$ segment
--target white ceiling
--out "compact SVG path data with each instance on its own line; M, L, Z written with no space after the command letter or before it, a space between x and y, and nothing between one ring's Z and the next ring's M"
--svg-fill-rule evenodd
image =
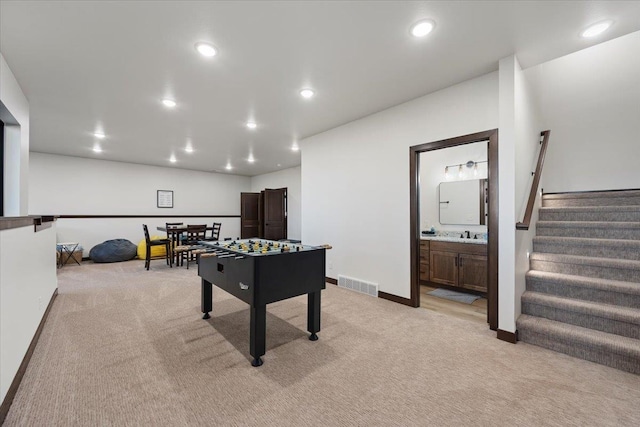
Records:
M229 173L252 176L300 164L300 153L289 149L295 141L476 76L496 70L499 59L515 53L526 68L640 29L640 1L521 1L417 2L387 1L299 2L287 1L231 2L143 1L113 2L1 1L0 6L0 49L30 102L31 151L225 173L228 160L235 168ZM578 37L583 28L604 18L615 21L610 31L593 40ZM409 25L425 17L436 21L435 30L423 40L409 37ZM197 41L210 41L220 50L217 56L207 60L193 49ZM103 153L93 153L94 131L103 130L107 138L101 142ZM309 101L301 98L297 92L304 87L313 87L318 95ZM170 111L159 102L165 97L175 98L179 105ZM246 129L245 122L251 119L259 125L255 130ZM183 149L190 139L196 152L188 154ZM167 161L172 153L178 158L174 165ZM251 151L256 163L246 162Z

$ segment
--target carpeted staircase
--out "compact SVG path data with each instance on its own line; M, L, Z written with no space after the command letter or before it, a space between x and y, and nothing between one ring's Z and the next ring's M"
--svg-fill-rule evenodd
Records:
M517 322L519 340L640 375L640 190L619 191L549 194L543 196L530 262L530 269L526 276L526 291L522 297L522 313Z

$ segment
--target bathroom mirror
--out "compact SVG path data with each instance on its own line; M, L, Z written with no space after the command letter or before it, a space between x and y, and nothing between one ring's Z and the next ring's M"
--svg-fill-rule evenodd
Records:
M439 209L439 221L441 224L462 225L486 225L486 197L487 179L475 179L469 180L446 182L441 182L438 187Z

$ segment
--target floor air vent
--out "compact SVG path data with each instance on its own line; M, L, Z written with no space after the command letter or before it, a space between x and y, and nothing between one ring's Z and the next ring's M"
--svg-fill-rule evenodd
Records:
M338 286L344 288L349 289L372 296L377 297L378 295L378 284L364 281L340 275L338 277Z

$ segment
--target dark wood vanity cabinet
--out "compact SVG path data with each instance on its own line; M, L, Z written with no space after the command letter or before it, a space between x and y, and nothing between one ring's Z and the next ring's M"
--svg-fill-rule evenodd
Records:
M487 246L483 244L476 244L438 241L431 241L424 255L422 251L423 247L421 241L421 279L435 284L439 284L470 289L483 292L487 292ZM423 256L428 256L428 264L429 270L428 277L422 273L422 262Z
M487 292L487 278L488 274L487 263L487 255L481 255L459 254L459 265L458 286L465 288L483 292Z
M420 281L429 281L429 272L430 258L429 254L430 242L429 240L420 240L420 258L419 262L420 268Z
M430 271L429 282L444 284L452 286L458 286L458 253L454 252L435 250L430 250Z

